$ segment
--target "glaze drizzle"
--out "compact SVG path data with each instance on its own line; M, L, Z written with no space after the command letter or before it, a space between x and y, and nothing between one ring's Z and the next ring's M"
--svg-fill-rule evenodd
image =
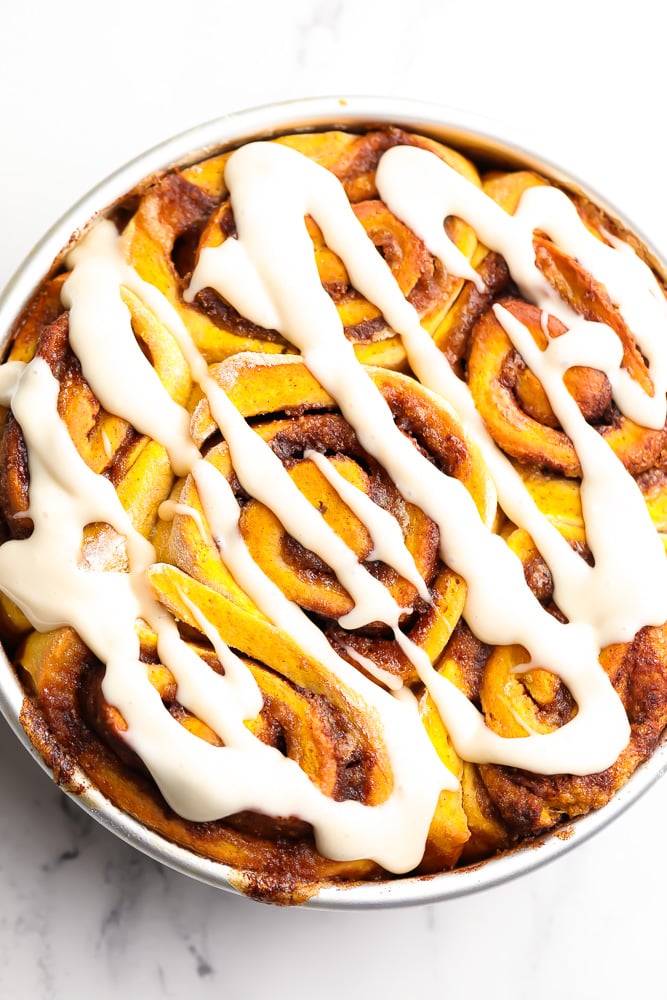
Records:
M333 859L371 858L398 874L418 865L440 791L457 786L430 744L411 693L375 670L387 691L336 654L318 628L255 565L239 531L239 506L225 478L201 456L189 433L189 413L171 398L137 344L120 290L130 288L173 336L229 447L234 470L245 491L271 509L291 535L327 563L353 599L353 610L339 621L347 629L384 621L430 693L459 754L469 761L502 763L548 774L597 772L611 765L628 742L628 718L597 657L607 644L629 640L642 626L667 621L667 561L638 487L602 438L587 424L562 381L570 366L589 365L607 373L619 410L648 427L665 425L667 305L653 274L624 243L605 244L588 233L568 198L554 188L532 188L512 217L430 151L398 146L383 154L376 177L382 198L426 243L448 270L479 285L479 277L446 237L442 222L452 214L471 224L485 244L503 255L523 297L564 321L569 330L540 352L527 329L503 307L495 307L497 319L539 381L581 461L583 515L595 565L587 566L536 507L517 472L487 433L466 386L451 370L354 215L340 184L328 171L286 145L258 141L240 148L229 157L226 173L238 236L202 250L185 297L190 302L202 288L213 288L252 322L277 330L295 349L312 374L334 399L363 447L388 473L405 499L421 508L439 527L441 560L467 582L464 617L479 638L494 645L521 644L532 662L561 676L578 704L575 717L555 732L506 739L489 730L482 715L399 628L402 609L303 497L270 449L245 421L211 373L175 309L127 265L125 244L109 221L97 223L72 252L62 299L70 314L70 341L89 384L102 405L166 447L176 474L193 476L211 534L229 571L265 616L329 671L355 711L380 719L380 737L392 769L393 789L378 805L333 801L318 791L297 764L255 738L244 724L261 710L262 696L250 672L195 607L191 608L225 670L215 675L181 639L174 620L155 599L145 578L156 551L132 526L110 484L84 466L56 412L58 385L43 360L0 367L0 396L21 425L29 456L31 537L0 546L0 584L39 631L70 624L105 665L104 694L128 723L127 740L146 763L166 799L180 815L193 820L215 819L244 809L300 817L312 823L320 851ZM461 482L437 470L397 428L389 408L347 341L336 309L320 283L304 218L312 215L358 290L379 309L402 341L415 376L455 410L492 476L484 518ZM608 326L582 321L563 303L536 268L532 240L539 228L597 275L628 322L648 363L654 393L645 393L623 369L620 343ZM378 557L412 583L423 601L431 599L394 519L344 480L322 455L307 454L368 530ZM136 619L143 618L158 635L158 654L177 679L179 701L217 732L225 746L215 748L187 732L165 711L140 662ZM496 493L505 514L531 534L552 572L558 604L569 620L563 624L543 609L526 584L521 563L491 528ZM98 520L109 523L124 540L129 572L96 572L79 566L83 528ZM161 514L188 513L181 505L165 504Z

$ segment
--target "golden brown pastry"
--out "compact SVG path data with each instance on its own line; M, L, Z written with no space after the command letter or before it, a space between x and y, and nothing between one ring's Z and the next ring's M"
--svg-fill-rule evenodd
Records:
M324 885L437 873L483 860L605 804L655 748L667 723L667 562L664 549L667 306L663 288L640 245L595 207L530 171L491 171L429 138L390 129L291 135L224 152L143 186L87 232L18 318L2 371L0 627L5 648L26 691L21 723L57 777L67 784L76 764L115 805L168 839L227 866L231 884L260 899L301 903Z

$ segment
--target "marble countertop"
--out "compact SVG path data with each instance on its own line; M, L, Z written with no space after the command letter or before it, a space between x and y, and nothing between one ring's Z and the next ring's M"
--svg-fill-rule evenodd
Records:
M73 0L44 3L6 5L0 18L0 112L3 128L0 205L0 286L4 284L38 237L77 198L119 165L168 136L232 110L282 99L320 94L370 94L427 99L508 123L624 208L660 249L667 249L667 225L662 128L663 44L649 0L626 3L564 0L545 9L529 1L460 0L299 0L190 3L118 0L104 6ZM278 997L447 996L451 1000L492 995L500 1000L642 996L661 990L667 865L660 846L667 823L667 787L663 779L613 824L568 855L519 880L455 901L399 910L347 912L275 909L226 894L159 866L104 830L54 787L0 719L0 996L20 1000L80 1000L124 997Z

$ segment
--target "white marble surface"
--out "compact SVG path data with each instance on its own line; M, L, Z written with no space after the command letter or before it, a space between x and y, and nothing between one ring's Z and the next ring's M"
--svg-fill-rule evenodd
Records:
M530 0L409 0L256 0L178 3L131 0L3 4L0 13L0 119L2 126L0 205L0 285L4 284L36 239L78 196L123 162L170 135L231 110L284 98L321 94L382 94L432 100L508 122L592 181L595 187L621 204L658 245L667 248L667 201L664 194L663 41L653 0L535 3ZM422 996L522 998L664 996L663 898L667 889L667 861L661 852L667 825L667 788L663 779L632 809L590 842L531 876L463 900L384 912L283 911L232 897L162 868L114 838L67 801L0 723L0 997L48 1000L129 997L304 997Z

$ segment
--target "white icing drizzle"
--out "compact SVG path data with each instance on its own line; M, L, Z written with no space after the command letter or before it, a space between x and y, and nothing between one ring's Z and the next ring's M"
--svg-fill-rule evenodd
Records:
M378 666L374 661L360 653L353 647L346 643L343 647L347 656L361 666L372 676L383 683L386 687L395 692L400 691L403 687L403 682L401 678Z
M504 256L512 276L525 298L562 320L566 326L584 327L590 325L574 314L536 267L533 240L535 230L545 232L567 253L576 259L604 285L614 304L624 317L649 365L655 389L653 396L646 394L624 369L616 373L613 392L622 412L643 426L659 429L666 423L667 355L662 334L667 322L667 301L650 269L627 245L616 239L610 247L594 236L581 222L573 202L559 189L549 186L534 186L524 192L514 215L510 215L480 189L469 183L441 159L417 147L397 146L387 151L378 165L377 182L383 201L409 226L417 231L424 230L434 215L441 220L451 215L460 216L474 228L481 242ZM421 196L413 201L410 193L417 187ZM438 244L428 246L438 256L441 249Z
M402 611L388 592L367 570L285 473L280 460L250 427L209 373L206 363L177 314L155 288L140 280L136 272L125 264L113 227L102 224L97 226L78 249L79 257L69 255L75 269L66 283L71 288L81 261L95 275L96 283L87 286L82 279L80 287L92 295L93 290L105 302L118 296L118 290L123 284L137 294L174 336L190 368L192 376L208 397L212 414L227 443L236 475L245 490L272 510L293 537L317 554L332 568L353 598L354 608L340 620L344 627L357 628L374 621L397 620ZM172 461L177 472L183 474L199 456L188 432L183 432L183 409L171 403L153 369L149 367L157 382L149 402L150 417L145 415L143 402L135 403L133 395L126 401L130 410L125 411L124 386L115 391L114 412L129 413L127 419L139 429L153 421L153 437L178 456L178 466ZM133 346L125 346L123 364L137 364L137 382L146 362L131 333L128 310L117 310L115 338L131 339ZM172 410L174 429L161 427L159 388L166 411ZM93 379L104 372L93 356ZM79 314L70 311L70 330L76 322ZM81 340L85 340L84 322L89 318L84 314L81 321ZM87 359L80 358L84 372L88 372ZM104 237L98 235L100 229L107 231ZM96 263L88 264L88 254Z
M572 408L561 380L566 369L583 362L606 372L621 410L645 426L660 428L665 424L667 380L667 301L653 274L625 243L606 246L585 228L568 198L557 189L540 186L526 190L513 217L507 213L481 190L464 182L446 163L413 147L396 147L385 154L378 168L378 183L383 198L409 226L414 222L404 187L415 182L428 192L443 215L459 214L474 227L485 244L501 253L523 294L542 308L544 332L549 311L570 327L561 347L554 340L545 353L538 350L527 330L506 311L495 310L509 336L543 385L554 410L556 395ZM576 449L590 469L583 482L582 499L595 492L597 503L588 507L587 536L598 565L604 558L605 570L588 567L533 502L514 467L494 443L483 424L467 388L442 361L434 344L421 336L412 323L404 336L409 360L420 380L452 403L480 447L495 482L501 505L510 518L529 532L553 572L556 602L572 621L581 620L596 601L595 619L601 645L629 639L644 624L660 624L665 620L664 583L667 565L655 552L656 537L634 482L576 410L568 424L568 436L587 439ZM607 326L582 320L557 295L537 269L532 241L534 228L549 233L600 279L630 326L648 360L655 391L652 397L642 392L621 367L620 344ZM640 588L638 579L655 581L652 597L647 599L645 582ZM583 458L594 448L597 458ZM633 529L627 527L631 510Z
M109 460L113 457L113 449L108 435L104 429L102 429L101 436L103 448L106 455Z
M190 517L195 522L200 536L203 541L207 538L207 532L202 515L199 510L189 505L171 499L161 502L158 512L160 520L169 521L173 520L176 515L182 515Z
M10 406L13 394L15 391L18 381L22 375L25 367L25 363L18 361L11 361L0 365L0 405L6 408Z
M0 548L0 576L3 588L22 609L34 626L43 631L72 624L92 650L103 650L116 629L112 621L100 621L99 608L104 605L114 609L120 623L135 620L139 610L131 588L151 560L153 546L134 532L109 480L95 474L82 462L63 423L56 413L58 385L43 359L36 359L21 369L13 369L17 377L11 399L13 412L23 430L28 448L31 485L28 515L32 519L35 529L27 539L6 541ZM84 525L95 522L107 522L126 538L129 558L135 572L123 575L82 569L78 566Z
M406 547L400 527L394 516L373 502L373 500L344 478L323 454L308 448L303 455L315 464L345 503L368 529L373 543L373 548L368 557L371 560L381 560L393 568L414 586L419 594L429 604L431 599L428 589L416 566L413 556Z
M306 547L320 556L333 570L354 601L354 608L339 621L346 628L358 628L375 621L397 621L401 610L385 587L369 573L354 553L325 521L320 511L311 504L285 472L280 460L260 437L254 433L226 395L209 376L201 384L208 396L212 415L228 445L233 466L239 481L248 494L263 502L279 519L288 532Z
M64 306L69 309L69 341L96 396L108 412L123 415L137 430L165 444L175 471L182 473L188 468L195 450L189 435L189 417L187 411L170 399L154 368L143 354L131 330L131 314L118 293L128 271L118 250L115 227L107 225L97 225L89 232L85 240L69 253L67 264L72 270L62 288L61 297ZM124 378L110 377L110 372L122 371Z
M216 383L173 307L123 262L122 245L110 223L98 223L72 253L62 301L70 308L70 339L86 378L103 406L166 446L177 475L192 474L209 528L232 576L269 620L324 666L353 709L376 719L392 771L393 787L385 801L373 807L325 797L296 764L254 737L244 723L261 711L262 695L251 673L186 597L182 596L225 669L216 674L181 640L174 620L154 599L144 576L156 552L134 529L109 482L85 467L56 411L58 387L44 360L0 366L0 401L12 407L29 450L31 536L0 546L0 584L40 631L70 624L106 666L104 695L127 720L127 740L144 760L169 803L184 817L204 821L245 809L302 817L313 824L320 851L335 859L373 858L393 872L408 871L419 862L439 793L457 783L438 759L420 720L412 692L376 668L370 671L394 691L386 692L337 655L318 628L255 565L239 531L239 506L226 480L198 451L189 435L187 412L172 400L137 345L120 288L130 288L175 337L229 447L232 464L244 488L275 512L288 532L327 561L354 601L354 610L340 622L348 627L384 620L435 700L459 754L473 761L496 761L548 773L592 773L611 765L628 741L628 719L597 658L603 645L631 638L641 625L667 620L667 561L638 489L600 436L587 425L563 384L562 374L574 364L594 365L607 373L620 408L646 426L661 427L665 419L665 301L650 272L623 243L608 248L585 231L567 198L548 188L528 191L513 218L431 153L403 146L384 153L377 175L382 197L454 272L478 283L479 278L443 234L442 220L453 214L470 223L486 245L501 252L525 297L564 320L570 331L539 352L529 332L504 309L495 312L512 341L540 380L562 425L575 444L583 470L582 503L595 566L583 564L533 504L510 463L490 440L466 387L452 372L356 219L336 178L310 160L279 144L252 143L231 155L226 172L239 237L202 251L187 297L212 286L250 320L278 330L297 347L310 371L336 400L363 447L385 467L406 500L420 506L439 526L443 561L467 580L466 619L480 639L497 644L522 643L534 662L562 676L579 706L574 720L553 733L504 740L487 728L482 716L398 627L401 609L327 525ZM313 215L331 249L341 257L356 288L379 307L402 340L416 376L456 409L487 461L506 513L529 530L552 570L566 626L545 612L525 584L521 564L484 522L466 488L431 465L397 429L384 399L355 357L332 302L322 288L304 220ZM535 268L531 233L540 227L597 274L631 327L650 366L654 396L641 392L622 369L618 343L601 324L582 323L563 305ZM394 519L343 478L322 455L307 454L370 533L374 553L430 598ZM225 746L214 747L188 732L166 712L141 663L135 621L143 617L158 635L158 655L176 677L179 701L216 732ZM93 522L108 522L125 540L129 572L101 572L80 566L83 528ZM161 514L193 513L168 500Z
M462 484L439 475L400 435L380 394L373 388L344 335L337 312L321 286L303 219L308 213L315 218L329 247L343 259L353 285L382 311L392 328L403 336L410 363L424 383L440 390L443 382L453 406L462 401L465 419L474 407L467 388L457 380L396 285L387 267L362 232L337 181L319 166L284 147L259 142L242 148L230 157L226 171L239 237L202 252L190 286L190 298L201 288L211 286L257 323L270 315L273 326L298 348L307 366L337 402L364 447L383 464L404 496L424 509L440 527L442 558L468 582L465 617L482 640L497 644L520 643L528 648L533 661L554 670L566 681L578 703L578 716L560 731L520 741L498 739L486 729L480 716L443 683L431 677L444 718L459 750L464 745L465 729L476 731L477 746L471 750L468 740L465 755L479 760L482 753L506 763L580 773L609 765L627 742L628 724L596 656L611 634L623 638L647 622L628 613L622 630L610 620L562 625L541 608L525 584L520 563L481 522ZM402 159L393 176L395 190L429 190L439 221L452 214L470 222L487 244L500 249L525 292L547 307L555 295L535 267L531 227L511 228L511 216L431 154L408 147L397 147L384 155L377 174L381 192L391 207L383 165L392 154L424 154L409 159L412 172L407 178ZM529 508L531 525L537 514L515 474L503 470L514 508ZM550 566L557 578L560 561L569 567L580 561L561 537L550 546ZM562 206L552 200L540 206L539 225L548 233ZM478 416L471 425L481 442L489 441ZM427 684L431 664L416 664ZM436 183L449 199L443 209ZM542 528L538 535L554 537L555 529ZM663 599L661 622L667 618L667 600ZM512 466L494 456L494 465ZM418 651L410 651L411 659L419 661Z
M369 681L334 652L321 633L254 565L238 529L239 509L224 478L200 456L189 437L180 441L171 424L157 420L156 438L186 458L204 501L205 514L232 571L269 616L298 639L301 648L316 656L346 688L352 705L364 716L376 716L391 766L393 789L386 801L376 806L336 802L319 792L297 765L252 736L242 722L256 715L262 703L258 687L241 661L231 655L202 616L190 605L226 669L224 677L214 674L179 638L173 620L155 601L145 583L144 571L154 560L153 547L134 531L109 481L94 475L80 458L56 409L58 386L43 360L8 366L3 370L3 394L21 425L29 456L31 491L40 505L28 511L36 526L29 539L9 542L0 548L0 574L4 588L40 630L71 624L106 667L103 689L107 700L120 710L128 726L127 740L146 764L170 805L180 814L192 820L209 820L243 809L257 809L276 815L297 814L313 824L321 851L340 860L368 857L399 873L417 865L440 791L458 784L440 762L421 723L414 699L397 699ZM100 267L106 256L106 277L120 295L121 283L127 285L168 322L221 424L232 405L210 374L174 310L131 270L118 267L118 244L105 239L87 245ZM134 623L141 616L158 634L158 654L177 679L179 701L218 733L226 746L215 748L189 733L166 712L142 665ZM126 538L131 573L93 573L78 566L83 526L105 520ZM236 443L259 439L243 420L227 431ZM172 408L165 389L154 394L153 406ZM401 610L393 601L385 601L388 617L397 622ZM134 337L126 321L115 330L115 337ZM124 368L109 370L110 379L125 379ZM264 464L269 450L263 444L258 460ZM168 501L164 513L176 513ZM132 352L120 350L126 362ZM280 480L289 479L280 466ZM55 440L44 430L54 428Z
M593 366L606 373L612 383L622 361L622 346L614 333L606 326L589 324L579 329L572 328L560 337L549 341L545 351L540 351L527 329L502 307L496 305L495 313L525 362L540 380L560 424L575 446L582 468L581 499L588 544L594 556L593 567L580 559L575 573L561 570L556 581L558 604L571 622L588 622L595 627L602 646L631 639L641 624L662 624L665 619L665 586L667 582L667 564L662 543L652 524L644 499L634 479L627 474L621 462L596 430L583 419L577 405L563 383L563 375L572 365Z

